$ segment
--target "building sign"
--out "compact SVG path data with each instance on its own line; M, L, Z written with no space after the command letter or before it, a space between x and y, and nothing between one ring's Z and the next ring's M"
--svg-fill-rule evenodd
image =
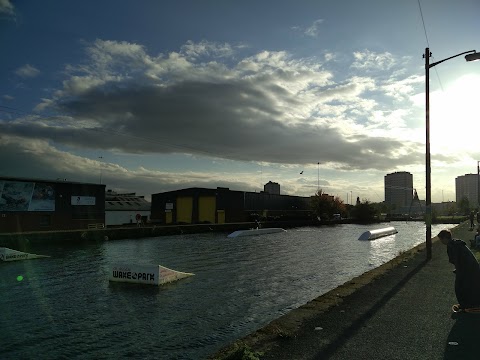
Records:
M165 209L168 210L173 210L173 203L166 203L165 205Z
M53 185L42 183L15 181L0 181L0 211L55 211L55 191Z
M110 270L109 279L110 281L136 283L142 284L159 285L159 266L151 265L113 265Z
M78 206L88 205L91 206L96 204L96 198L91 196L71 196L71 205Z

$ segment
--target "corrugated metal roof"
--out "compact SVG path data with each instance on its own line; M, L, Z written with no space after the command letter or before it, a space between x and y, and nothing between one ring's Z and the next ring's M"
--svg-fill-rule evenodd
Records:
M105 193L105 211L151 211L151 203L145 200L143 196L138 196L133 193L124 194L118 193L110 190Z

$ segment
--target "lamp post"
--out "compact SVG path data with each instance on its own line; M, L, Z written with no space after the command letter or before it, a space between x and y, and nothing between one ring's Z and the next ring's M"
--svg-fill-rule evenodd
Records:
M425 59L426 85L426 209L425 213L426 217L425 221L426 223L426 247L427 259L431 259L432 255L431 226L432 221L431 200L431 169L430 146L430 124L429 83L429 69L443 62L456 57L466 54L465 59L468 61L480 60L480 53L478 53L474 50L467 51L430 64L429 59L431 55L429 48L426 48L423 56Z

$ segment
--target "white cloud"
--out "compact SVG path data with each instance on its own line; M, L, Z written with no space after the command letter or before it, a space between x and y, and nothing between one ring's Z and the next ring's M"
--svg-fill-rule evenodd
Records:
M425 80L424 76L417 75L413 75L405 78L392 78L382 86L384 90L386 95L390 96L400 101L408 99L415 94L417 89L420 85L424 84Z
M14 97L10 95L6 94L2 96L2 98L8 101L14 100Z
M40 71L36 68L33 66L29 64L26 64L15 70L15 73L19 76L23 78L32 78L38 76L40 73Z
M321 24L325 21L322 19L317 19L319 20L315 20L312 25L305 30L304 34L311 37L316 37L318 36L319 28L320 24Z
M203 40L199 43L195 43L189 39L186 44L181 47L181 52L186 54L190 58L197 58L203 56L226 57L230 57L234 54L234 50L231 45L226 43L222 44Z
M369 50L364 50L363 52L357 51L353 53L355 61L352 63L351 67L353 68L365 70L387 70L392 68L396 63L395 59L392 54L388 52L380 53L376 53Z
M7 15L8 16L14 16L15 14L15 9L14 7L9 0L0 0L0 15L3 14Z

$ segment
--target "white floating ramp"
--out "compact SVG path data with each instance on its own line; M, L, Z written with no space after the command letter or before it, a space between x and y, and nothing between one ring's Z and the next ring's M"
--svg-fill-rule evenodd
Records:
M387 236L398 233L398 231L393 227L389 227L385 228L373 230L372 230L364 232L358 239L359 240L372 240Z
M12 261L25 260L41 258L47 258L50 256L33 254L19 251L3 247L0 247L0 260L3 261Z
M252 236L266 234L275 233L286 232L286 230L282 228L258 228L254 229L244 230L239 230L232 233L227 236L230 238L245 236Z
M111 266L109 273L109 281L154 285L161 285L194 275L193 273L189 273L173 270L163 266L157 265L132 265L119 264Z

